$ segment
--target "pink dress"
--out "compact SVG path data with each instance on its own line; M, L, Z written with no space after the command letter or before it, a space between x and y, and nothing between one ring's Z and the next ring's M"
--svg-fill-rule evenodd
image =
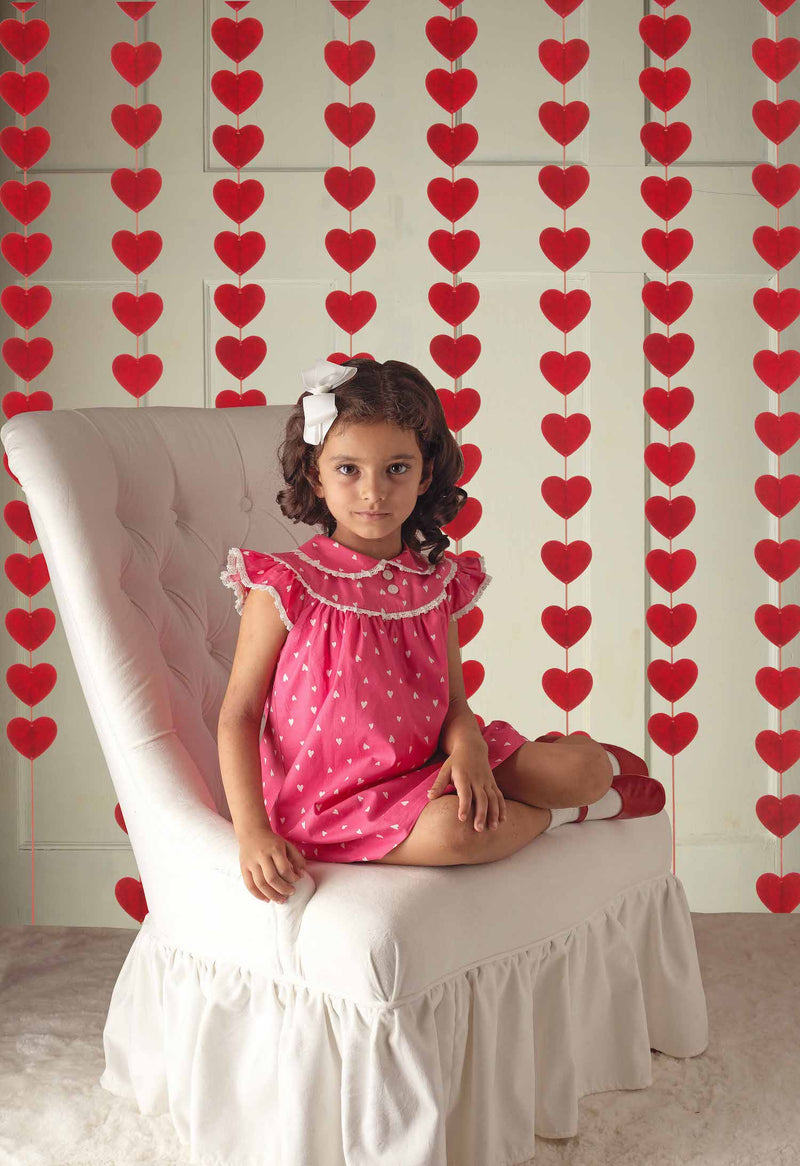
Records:
M266 721L260 741L264 800L272 828L309 858L333 862L379 859L407 837L428 799L426 795L447 755L437 744L449 701L447 625L475 606L490 580L481 555L445 556L437 566L407 546L396 558L375 560L319 533L295 550L271 553L231 547L220 580L234 591L236 611L241 615L246 595L251 588L268 589L289 632L279 655L265 708ZM489 748L489 765L493 768L528 740L505 721L493 720L480 728ZM457 792L451 782L445 792Z

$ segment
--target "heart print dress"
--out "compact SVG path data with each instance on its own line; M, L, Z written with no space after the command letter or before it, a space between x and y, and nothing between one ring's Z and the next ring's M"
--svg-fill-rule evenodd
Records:
M270 553L231 547L220 580L233 591L239 616L251 588L268 590L289 633L279 654L265 708L266 718L260 744L264 804L274 831L294 843L306 858L331 862L366 861L384 856L407 837L428 800L427 793L447 755L437 744L449 701L447 642L449 622L471 610L491 580L481 556L445 554L439 565L407 547L393 559L376 559L346 547L320 533L295 550ZM528 740L505 721L493 720L480 729L489 749L488 763L492 769ZM451 782L444 792L457 792Z

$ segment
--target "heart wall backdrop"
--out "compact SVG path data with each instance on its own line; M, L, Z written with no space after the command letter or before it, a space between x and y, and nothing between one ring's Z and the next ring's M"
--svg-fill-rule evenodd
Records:
M577 731L636 750L665 788L674 837L673 862L695 911L794 911L800 902L800 756L797 562L798 317L799 5L783 0L670 0L633 12L629 0L515 0L509 4L341 0L286 6L274 0L158 0L146 3L2 4L0 94L14 123L0 132L3 204L5 417L23 410L164 404L226 408L296 402L302 369L318 355L408 359L433 382L463 456L468 505L446 529L457 555L483 555L494 583L458 626L466 690L479 721L505 716L533 737ZM7 922L136 924L148 903L47 585L49 577L25 500L6 465L7 780L0 784L0 907Z

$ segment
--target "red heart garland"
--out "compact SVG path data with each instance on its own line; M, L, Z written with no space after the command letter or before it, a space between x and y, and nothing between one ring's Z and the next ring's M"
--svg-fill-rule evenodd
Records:
M758 350L753 359L753 366L756 374L768 388L779 394L783 392L795 382L800 374L800 352L793 349L788 349L779 354L768 350Z
M8 503L4 509L3 516L7 524L14 534L23 541L30 544L37 539L35 529L30 514L29 508L25 502L17 498Z
M16 232L12 232L2 237L0 241L0 251L9 263L22 275L29 276L39 269L48 259L52 251L52 242L48 235L38 232L26 237Z
M145 15L154 7L156 0L118 0L118 5L121 10L133 20L137 21Z
M262 149L264 141L264 134L260 127L254 124L246 125L238 129L230 125L224 124L216 127L212 133L212 141L215 148L224 160L232 167L238 170L247 165Z
M656 713L649 718L647 727L651 738L659 748L670 756L675 756L688 746L697 734L698 726L697 718L689 712L683 712L673 717L663 713Z
M114 816L117 823L126 834L128 833L123 814L119 803L116 803L114 811Z
M433 336L429 346L430 353L437 366L449 376L455 378L462 376L474 365L480 355L481 347L478 337L472 334L462 334L459 338L443 335Z
M112 360L112 373L119 384L134 398L139 399L147 393L159 379L163 371L163 365L161 359L154 354L148 354L137 357L127 354L120 354Z
M580 261L589 249L590 239L588 232L582 228L575 227L565 231L555 228L547 228L540 232L539 239L540 248L550 262L561 270L566 271Z
M485 674L485 670L482 664L474 660L468 660L463 663L462 669L466 696L468 700L477 690L483 682Z
M692 139L691 128L684 122L675 122L667 126L663 126L656 122L649 122L644 125L640 131L640 139L644 147L652 157L665 166L669 165L682 155L688 148Z
M549 445L562 456L568 457L583 445L587 439L591 430L591 423L589 417L584 414L576 412L567 417L553 413L545 415L541 423L541 431Z
M694 573L696 566L696 556L689 550L684 548L674 552L669 552L659 549L649 552L646 556L646 568L652 579L667 592L673 593L680 589Z
M586 167L576 164L564 169L554 165L548 165L541 168L538 177L540 187L545 195L556 205L561 209L567 209L580 199L589 186L589 172Z
M9 158L21 169L27 171L36 165L50 148L50 133L44 127L35 126L27 130L22 130L15 126L7 126L0 133L0 147Z
M800 873L793 872L781 877L771 873L763 874L759 877L756 883L757 894L766 907L774 913L782 913L791 914L800 902ZM765 0L761 0L762 4L769 7Z
M480 396L476 390L468 386L456 392L446 388L436 390L444 411L448 427L455 432L464 428L476 415L480 407Z
M349 85L355 84L371 67L375 58L375 49L373 44L365 39L348 45L346 42L334 40L326 43L324 49L324 59L332 73L343 83Z
M688 416L692 409L694 400L691 390L684 386L677 386L668 391L661 387L652 387L643 394L643 402L646 410L651 418L663 428L669 431L675 428Z
M795 572L800 564L800 541L793 539L787 539L780 543L770 539L762 539L756 545L754 554L758 564L765 573L778 582L783 582Z
M646 614L646 621L652 633L668 647L674 647L681 643L692 631L696 625L697 615L695 608L689 604L680 604L671 608L661 604L655 604L648 608Z
M32 113L39 107L49 94L50 86L48 77L43 72L34 72L24 75L11 70L0 75L0 95L17 114L24 117Z
M688 19L680 14L667 18L652 15L643 17L639 24L640 37L651 51L657 56L665 60L673 55L682 48L687 41L691 32L691 25Z
M0 187L0 200L5 208L18 222L27 225L33 221L46 209L50 202L51 194L49 186L45 182L38 180L25 184L19 182L15 180L10 180L3 183Z
M347 106L342 103L332 103L326 106L324 112L325 124L336 139L344 145L350 147L356 145L371 130L375 120L375 111L373 106L366 102L361 102L351 106Z
M215 289L214 296L215 305L220 312L230 323L239 328L245 328L263 308L266 296L264 288L258 284L248 284L240 288L232 284L222 284Z
M36 651L50 636L55 626L55 613L47 607L42 607L30 612L22 608L13 608L6 615L6 627L13 639L27 651Z
M577 100L564 105L553 101L543 102L539 108L539 120L546 132L562 146L566 146L580 134L588 123L589 119L589 107L584 102Z
M331 4L337 11L348 19L355 17L359 13L367 6L369 0L331 0Z
M29 21L24 22L14 19L8 19L0 22L0 44L20 63L27 64L42 51L49 41L50 30L46 22L40 19L36 18Z
M666 701L679 701L693 688L698 676L698 668L696 663L690 659L686 658L673 662L662 660L651 661L647 668L648 679L658 694Z
M792 640L800 629L800 606L793 604L786 604L781 609L766 603L756 609L755 622L760 632L777 647L783 647Z
M13 389L4 395L2 402L3 411L8 419L19 413L30 412L51 411L53 407L52 395L42 389L26 394Z
M788 76L794 69L800 60L800 41L793 37L787 37L780 40L774 40L767 38L759 38L753 43L752 50L753 60L761 71L771 80L777 84Z
M112 250L119 261L132 272L138 274L145 270L160 255L162 247L162 240L160 234L155 231L146 231L135 234L126 230L119 230L112 237Z
M138 296L127 292L119 292L112 298L112 311L120 323L134 335L140 336L151 328L159 319L163 311L163 299L156 293L152 292L144 293Z
M672 271L684 261L692 251L693 245L693 238L690 232L683 228L677 228L669 231L659 228L651 228L642 234L642 246L651 261L665 271Z
M692 192L692 186L688 179L678 175L668 180L656 176L652 176L643 180L640 187L640 191L643 199L650 210L660 217L668 221L682 211L689 202Z
M217 358L224 369L237 379L244 380L258 368L266 356L267 346L263 338L259 336L253 335L242 339L232 336L224 336L217 340L215 347L215 351Z
M577 475L570 478L565 478L557 476L550 476L544 479L541 484L541 491L542 497L551 510L560 517L566 519L572 517L581 510L591 496L592 488L590 480L584 476Z
M693 499L687 496L681 496L672 499L668 499L658 496L652 496L645 501L645 515L648 521L665 539L677 538L692 522L696 512L696 506Z
M162 179L160 172L153 168L145 168L138 171L134 171L128 168L119 168L111 174L111 186L113 191L123 204L133 211L138 212L142 210L156 198L161 189Z
M259 261L263 255L266 247L264 236L260 232L252 231L239 235L232 232L225 231L217 234L214 240L214 249L217 255L224 264L236 274L242 275Z
M757 101L752 108L752 114L753 120L759 130L771 141L777 144L782 142L791 135L800 123L800 102L788 99L779 103L763 100Z
M755 744L759 755L765 763L780 773L784 773L800 759L800 733L796 730L787 730L780 734L769 730L765 730L757 734Z
M579 7L583 0L546 0L549 7L558 15L565 18L572 13L575 9Z
M52 294L49 289L43 285L36 285L27 289L14 285L7 285L0 294L0 303L11 319L20 327L26 329L33 328L49 311L52 301Z
M215 399L215 408L222 408L264 406L266 402L265 395L260 390L250 389L240 394L232 389L227 389L220 392Z
M6 680L13 694L23 703L33 707L47 697L54 688L57 678L57 671L50 663L42 662L32 667L21 664L15 664L10 666L6 674Z
M457 327L472 314L479 302L479 290L476 285L468 282L463 282L454 286L444 283L433 284L428 294L429 303L435 312L451 326Z
M158 106L151 103L136 108L126 104L119 104L112 109L111 116L112 124L119 135L125 142L133 148L139 148L152 138L160 126L162 119L162 112Z
M51 717L43 716L31 721L21 717L12 718L7 725L7 736L14 749L28 760L34 760L45 752L51 746L57 735L57 724Z
M758 193L774 207L779 208L791 200L800 188L800 167L792 163L787 163L779 167L768 164L761 164L755 167L752 173L752 182ZM3 186L0 191L2 195Z
M211 82L212 91L219 101L229 110L236 115L244 113L261 95L263 88L263 79L258 71L248 70L236 74L228 70L218 70L212 75Z
M211 29L212 38L219 49L227 56L235 62L239 63L255 50L263 36L263 27L260 21L254 18L249 18L238 21L225 17L217 18L212 24Z
M14 587L28 597L35 596L49 582L49 575L47 565L43 554L39 553L31 557L18 553L12 553L6 558L5 565L6 575Z
M763 667L757 671L755 679L758 692L772 706L782 711L791 705L800 695L800 668L790 667L781 670L770 667Z
M567 672L561 669L551 668L544 672L542 678L542 685L546 695L559 707L568 712L580 705L589 695L593 686L592 674L581 668L575 668Z
M780 292L770 288L761 288L754 293L753 301L756 312L769 327L777 331L781 331L792 324L800 313L800 290L793 288L787 288Z
M426 137L428 146L437 157L447 166L454 167L460 164L475 150L478 140L478 134L476 128L470 123L463 122L451 128L443 123L437 123L428 128Z
M141 881L130 877L124 877L119 879L115 885L115 896L119 904L125 912L141 924L149 912L144 891Z
M481 629L484 621L483 613L479 606L475 606L457 620L456 624L459 646L463 648L468 643L476 636Z
M580 289L575 289L567 293L554 289L549 289L541 294L539 302L541 310L547 320L559 330L566 333L578 326L585 318L591 308L591 299L588 293Z
M426 75L425 84L428 94L447 112L453 114L462 109L474 95L477 89L477 77L471 69L461 68L452 73L443 69L433 69Z
M363 166L350 171L340 167L332 167L324 172L324 184L327 192L345 209L349 211L354 210L369 197L375 186L375 174L370 168Z
M29 342L17 337L12 337L3 342L2 349L2 355L12 372L26 382L33 380L48 366L53 356L53 346L51 341L44 337L37 337Z
M754 247L766 263L777 270L781 269L794 259L800 250L800 228L789 226L779 229L764 226L758 228L754 231L753 238Z
M213 186L213 196L216 203L223 212L235 222L240 224L252 215L260 207L264 197L264 188L261 182L255 179L248 179L242 182L237 182L230 179L221 179Z
M468 229L464 229L454 234L447 230L442 229L432 232L428 239L429 249L433 257L449 272L456 273L470 264L477 254L480 248L480 239L476 232Z
M566 84L577 75L588 61L590 53L589 46L585 40L579 38L575 38L565 43L552 39L546 39L540 43L538 52L540 61L547 72L560 84Z
M456 517L449 523L441 527L450 539L457 540L467 537L479 522L482 514L482 505L474 496L470 496Z
M541 616L541 622L544 629L554 642L564 649L571 648L581 640L589 629L592 622L591 612L584 606L576 606L566 609L553 605L544 609Z
M328 294L325 301L326 309L332 320L344 331L351 335L364 327L375 314L377 303L376 298L371 292L362 290L351 295L343 291L335 291Z
M592 559L592 551L590 546L586 541L576 540L570 543L565 543L555 540L551 540L543 544L541 551L541 558L546 568L562 583L570 583L587 569Z
M676 322L685 312L691 304L693 297L693 290L690 284L684 281L677 281L670 285L654 280L649 280L642 289L642 299L647 309L663 323L668 326Z
M643 345L643 350L647 360L663 375L668 377L677 374L692 357L694 350L694 341L688 333L677 333L669 338L660 333L652 333L645 338Z
M652 442L646 448L644 452L645 463L652 473L667 486L674 486L680 483L690 471L695 461L695 452L693 446L686 442L679 442L671 446L667 446L662 443Z
M456 484L462 487L466 486L480 467L482 460L482 455L479 447L471 443L463 443L460 448L464 464L464 471L458 479Z
M576 388L584 381L590 370L590 359L586 353L576 351L566 354L551 350L544 353L540 360L540 369L543 375L550 385L566 396Z
M757 478L754 488L756 496L763 506L776 517L784 517L792 511L800 498L800 476L793 474L786 474L782 478L778 478L773 475L762 475Z
M471 210L477 201L479 190L477 183L473 180L468 178L463 178L453 181L441 177L432 180L428 185L427 192L429 200L436 210L445 218L455 222Z
M162 50L156 42L143 42L135 46L128 42L117 42L111 48L111 62L121 77L134 87L144 84L155 72L162 60Z
M642 71L639 76L640 89L650 102L664 112L668 112L681 102L689 91L691 84L690 74L684 68L676 67L665 71L656 67L650 67Z
M352 273L365 263L371 256L375 250L376 242L375 235L371 230L363 229L350 233L340 229L332 229L325 235L325 243L326 249L334 261L348 273Z
M794 446L800 437L800 414L791 411L778 416L770 412L763 412L757 415L754 425L757 434L764 445L774 454L778 456L785 453Z
M794 0L760 0L762 6L775 16L781 16L794 2Z
M471 17L461 16L452 21L439 15L428 20L425 27L426 36L431 44L445 59L452 61L461 56L471 47L477 36L477 24Z

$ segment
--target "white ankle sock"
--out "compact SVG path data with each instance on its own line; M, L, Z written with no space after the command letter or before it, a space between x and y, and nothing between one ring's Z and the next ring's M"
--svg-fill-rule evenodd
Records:
M615 789L611 788L600 800L589 806L585 821L613 817L622 809L622 798ZM551 822L544 832L574 821L579 817L580 807L570 807L568 808L554 808L550 810L551 816ZM620 772L620 765L618 760L610 751L605 750L612 764L613 775L617 776Z

